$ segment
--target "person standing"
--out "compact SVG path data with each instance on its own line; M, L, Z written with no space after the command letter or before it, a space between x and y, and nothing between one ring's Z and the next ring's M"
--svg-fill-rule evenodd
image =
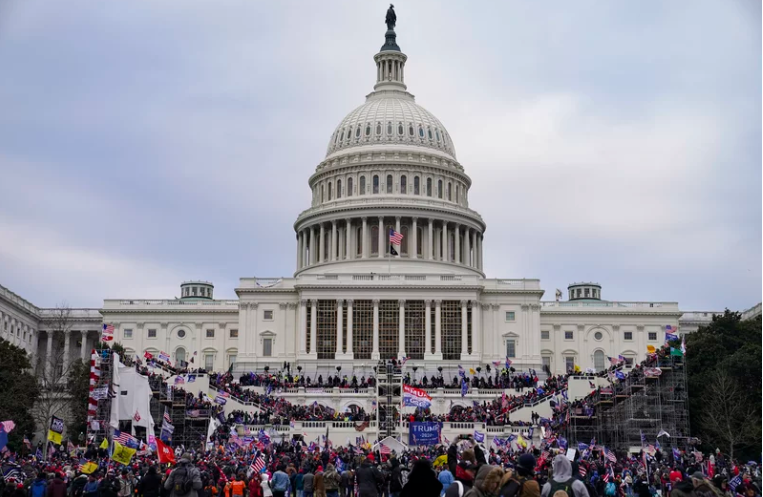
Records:
M175 469L171 471L164 484L164 488L170 491L170 497L198 497L198 491L202 489L202 483L200 471L192 463L192 456L186 453L181 456Z
M289 488L290 482L289 477L284 470L285 470L285 466L283 464L279 464L276 471L273 475L271 482L271 486L273 494L273 497L285 497L286 493Z

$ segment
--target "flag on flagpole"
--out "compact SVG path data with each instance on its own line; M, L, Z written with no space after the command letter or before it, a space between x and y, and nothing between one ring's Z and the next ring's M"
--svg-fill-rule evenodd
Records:
M397 232L393 229L390 229L389 234L389 240L392 245L401 245L403 239L403 235L402 234Z
M103 324L101 340L104 342L108 342L114 340L114 335L115 329L112 324Z

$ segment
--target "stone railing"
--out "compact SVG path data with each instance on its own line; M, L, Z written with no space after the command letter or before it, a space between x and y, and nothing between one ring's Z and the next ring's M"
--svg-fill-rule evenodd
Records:
M562 302L552 301L545 301L540 303L544 310L563 309L579 309L602 308L625 309L654 309L660 311L678 311L678 302L626 302L590 301L566 301Z
M40 309L23 298L16 294L10 290L0 285L0 298L9 302L35 316L39 315Z
M143 299L131 300L108 299L104 301L104 309L110 309L119 308L127 306L142 307L181 307L185 308L192 307L196 307L207 308L213 306L230 307L234 310L238 310L239 300L213 300L203 301L199 300L185 301L179 299L157 300Z

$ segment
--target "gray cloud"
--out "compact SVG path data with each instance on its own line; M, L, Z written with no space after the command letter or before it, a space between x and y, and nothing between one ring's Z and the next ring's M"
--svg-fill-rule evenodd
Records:
M324 155L327 141L336 124L370 92L374 75L372 57L383 42L385 2L232 2L177 1L100 5L82 1L59 4L15 0L0 10L0 155L0 271L5 285L41 306L65 300L73 305L98 306L104 297L173 297L181 279L213 279L219 296L232 297L239 276L292 274L294 262L293 220L310 202L307 179ZM420 103L440 118L454 138L459 158L474 181L469 200L487 221L486 270L493 277L539 277L548 293L575 280L592 279L603 284L606 299L678 300L685 309L743 308L761 300L761 244L760 5L753 2L716 2L615 4L600 2L537 4L524 2L472 3L420 1L398 4L398 42L408 55L407 82Z

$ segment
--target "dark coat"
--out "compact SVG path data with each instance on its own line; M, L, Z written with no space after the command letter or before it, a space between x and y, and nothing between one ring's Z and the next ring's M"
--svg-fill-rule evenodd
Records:
M425 459L419 459L414 465L413 469L410 474L408 481L402 490L400 497L439 497L442 488L442 484L437 478L436 474L432 469L429 461Z
M162 480L161 476L155 473L149 473L141 479L137 487L138 493L144 497L157 497L159 496Z
M379 488L383 483L383 477L376 467L371 466L369 463L364 461L356 472L356 476L358 484L359 492L360 497L377 497Z
M47 497L66 497L67 493L67 489L66 484L61 478L55 477L48 485L46 493Z

